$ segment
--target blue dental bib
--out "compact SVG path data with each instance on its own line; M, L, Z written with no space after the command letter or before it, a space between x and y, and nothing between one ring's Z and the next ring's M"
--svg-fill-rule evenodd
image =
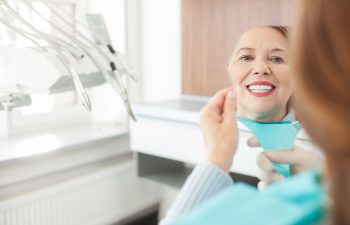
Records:
M295 140L298 133L302 126L297 122L284 121L274 122L260 122L244 118L239 117L238 120L246 126L255 136L258 140L264 151L290 149L292 148ZM273 164L274 167L278 173L286 177L290 176L290 164Z

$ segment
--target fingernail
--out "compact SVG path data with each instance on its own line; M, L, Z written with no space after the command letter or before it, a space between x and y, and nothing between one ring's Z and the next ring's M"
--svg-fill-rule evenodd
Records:
M232 89L229 93L229 97L233 99L234 97L235 99L235 95L236 96L234 91Z

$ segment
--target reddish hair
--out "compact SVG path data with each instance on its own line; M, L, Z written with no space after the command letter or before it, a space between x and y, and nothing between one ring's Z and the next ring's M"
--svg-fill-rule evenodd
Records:
M348 89L350 85L350 0L300 0L298 21L292 46L292 64L295 74L295 90L293 101L297 115L307 131L314 140L323 150L326 156L328 181L329 179L333 201L331 214L334 225L350 225L350 215L348 207L350 200L350 93Z

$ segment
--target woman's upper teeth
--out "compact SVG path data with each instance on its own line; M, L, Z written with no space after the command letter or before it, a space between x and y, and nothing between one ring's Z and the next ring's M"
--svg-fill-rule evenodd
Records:
M271 91L274 87L270 85L249 85L248 88L251 92L258 93L262 93L266 92Z
M258 91L262 90L260 91L265 91L272 90L273 88L273 86L267 85L249 85L248 88L249 90L254 91L254 90Z

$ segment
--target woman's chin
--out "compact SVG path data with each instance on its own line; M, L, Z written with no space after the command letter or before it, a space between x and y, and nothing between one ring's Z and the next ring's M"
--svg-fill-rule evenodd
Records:
M248 107L245 108L246 110L239 112L240 116L245 117L251 119L258 120L262 118L264 118L275 117L276 111L276 107L274 104L273 106L264 104L266 105L255 105Z
M273 114L275 112L276 108L275 106L267 105L268 104L265 104L261 105L254 105L249 108L250 112L252 112L252 114Z

